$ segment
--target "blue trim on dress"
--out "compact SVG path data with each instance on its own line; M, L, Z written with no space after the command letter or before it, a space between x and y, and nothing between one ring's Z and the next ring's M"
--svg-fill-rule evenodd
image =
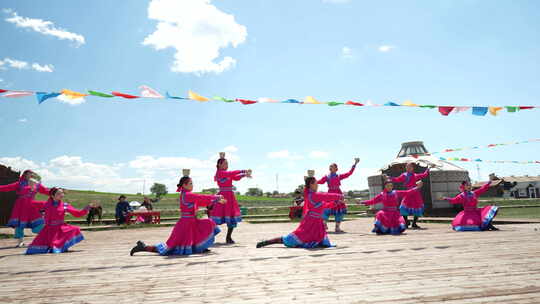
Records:
M191 246L177 246L170 248L164 243L159 243L155 245L156 249L159 254L164 256L169 255L190 255L194 253L201 253L205 250L212 246L215 240L215 236L221 232L220 228L216 226L213 231L208 237L208 238L204 240L198 244Z
M490 210L489 211L483 220L481 225L481 229L484 230L487 228L497 214L498 212L499 207L497 206L490 206Z
M383 225L382 224L379 220L376 220L374 224L374 228L373 228L372 232L380 234L389 234L396 235L400 234L407 229L405 224L400 224L399 226L395 227L387 227Z
M399 208L400 214L403 216L407 216L411 215L416 216L423 216L424 211L424 207L418 208L410 208L403 205L402 204Z
M476 225L465 225L461 226L461 225L459 226L455 226L454 225L453 230L462 232L467 231L481 231L480 227Z
M21 229L28 228L33 229L45 223L43 219L43 218L40 217L31 222L21 222L18 218L10 219L7 224L7 226L14 228L23 228Z
M56 253L61 253L66 252L69 248L85 239L83 235L79 233L79 234L74 237L66 242L64 244L62 248L58 248L45 246L34 246L30 245L27 250L25 254L35 254Z
M335 247L335 245L331 244L327 236L325 236L323 240L320 242L313 242L305 243L300 240L294 233L291 233L287 235L283 237L282 236L283 243L285 246L293 248L306 248L327 247Z
M241 214L240 216L232 217L227 216L223 217L215 216L211 216L210 219L217 225L227 224L228 228L229 227L235 228L239 222L242 222L242 219Z
M333 215L335 217L335 221L338 222L342 222L344 218L344 217L347 213L347 207L343 208L337 209L330 208L326 209L324 209L323 214L323 218L326 222L329 218L329 217Z

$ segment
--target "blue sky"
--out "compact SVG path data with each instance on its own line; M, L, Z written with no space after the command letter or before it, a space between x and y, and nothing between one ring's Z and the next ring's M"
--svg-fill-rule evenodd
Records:
M540 20L540 4L536 1L384 1L327 0L295 1L104 1L8 1L2 1L0 32L3 42L0 48L0 88L15 90L58 91L64 88L82 92L88 89L106 92L116 91L137 94L139 85L147 85L162 93L185 96L190 89L203 95L255 99L260 97L302 99L310 94L320 100L370 100L376 103L411 100L420 104L459 105L540 105ZM0 98L0 162L22 169L31 167L43 175L45 184L105 191L142 192L143 183L164 182L172 192L182 167L192 168L196 189L211 186L216 153L225 149L230 153L232 169L253 168L255 178L237 183L241 191L253 186L276 190L275 175L279 174L279 190L288 192L301 182L306 169L315 168L320 176L331 162L337 162L344 171L356 156L361 158L357 173L342 185L347 189L362 189L367 187L367 176L393 158L404 141L423 140L430 151L468 146L538 138L538 110L479 117L464 113L442 117L435 109L331 107L320 105L261 104L247 106L217 102L205 103L149 99L132 101L87 97L83 103L73 106L53 98L38 106L34 96L16 99ZM528 144L445 155L495 160L538 160L539 143ZM492 172L502 175L540 175L539 165L481 164L481 180ZM47 35L45 30L18 26L13 16L49 21L48 28L60 29L63 34ZM28 62L27 68L13 67L6 59ZM476 165L459 163L471 171L471 178L477 179ZM53 71L43 73L31 67L33 62Z

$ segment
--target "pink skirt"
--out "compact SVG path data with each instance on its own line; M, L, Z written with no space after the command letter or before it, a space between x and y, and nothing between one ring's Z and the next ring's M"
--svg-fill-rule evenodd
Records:
M189 255L195 253L202 253L214 243L214 237L221 231L211 219L197 219L192 217L179 219L174 227L168 239L165 243L160 243L156 245L157 251L162 255Z
M374 227L372 231L378 234L395 234L393 235L400 234L406 230L406 225L405 221L398 210L384 210L384 209L376 213Z
M498 206L487 206L474 210L466 210L462 211L456 216L452 222L452 226L454 230L459 231L481 231L486 229L492 221L497 214L498 210Z
M323 220L320 215L316 216L310 215L309 211L302 220L299 226L291 233L283 237L282 237L284 245L288 247L300 247L304 248L325 247L331 247L333 246L330 242L327 235Z
M424 202L422 197L422 193L418 190L416 190L411 192L404 196L402 200L401 204L407 208L413 209L417 209L425 207L424 206Z
M7 226L15 228L30 228L32 229L45 223L38 209L31 203L32 199L24 197L18 197L16 201L9 220Z
M232 191L221 191L217 194L223 195L226 200L226 204L218 204L220 203L213 204L213 207L210 211L210 218L216 225L227 224L228 227L236 227L238 223L242 221L241 212L234 194Z
M69 225L64 223L59 225L46 225L40 232L28 247L26 254L60 253L65 252L72 246L78 243L84 239L79 227Z

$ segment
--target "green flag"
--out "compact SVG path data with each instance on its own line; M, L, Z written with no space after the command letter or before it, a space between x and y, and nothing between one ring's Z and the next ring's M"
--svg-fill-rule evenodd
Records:
M90 95L102 97L114 97L114 95L112 95L108 94L95 91L89 90L88 91L88 92Z

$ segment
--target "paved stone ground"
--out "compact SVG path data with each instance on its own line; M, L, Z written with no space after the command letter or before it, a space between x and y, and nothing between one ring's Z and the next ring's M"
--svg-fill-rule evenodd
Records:
M161 257L147 252L130 258L128 251L138 239L153 243L165 240L171 228L163 228L84 232L86 240L74 247L72 253L24 256L24 249L13 248L15 239L0 240L0 303L218 303L310 303L314 302L335 303L438 303L444 301L451 303L540 303L540 224L504 225L499 232L477 232L459 233L451 231L448 224L424 224L425 230L410 230L402 236L377 236L370 233L372 219L360 219L342 224L347 234L331 234L330 239L339 246L332 249L305 250L284 248L280 244L256 250L255 244L258 240L286 234L294 229L295 224L241 224L234 236L238 244L228 246L223 244L224 233L218 236L218 243L209 254L184 257Z

